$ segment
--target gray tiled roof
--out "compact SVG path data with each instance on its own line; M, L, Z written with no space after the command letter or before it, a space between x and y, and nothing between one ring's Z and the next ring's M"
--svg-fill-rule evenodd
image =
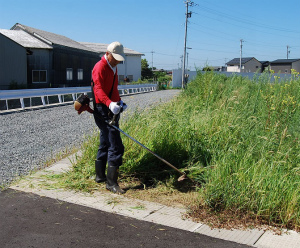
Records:
M11 34L15 33L15 37L18 31L19 33L19 40L23 40L22 46L34 48L33 46L39 46L42 48L50 48L54 45L58 45L73 48L87 51L95 53L105 53L107 48L108 44L99 43L83 42L78 42L71 39L62 35L57 34L38 29L27 26L22 24L16 23L11 29L6 31ZM143 54L128 48L124 47L124 51L126 55L145 55ZM22 35L25 38L21 38ZM27 40L27 43L24 41Z
M17 23L12 28L12 30L23 30L35 36L36 37L41 39L51 45L53 44L72 48L89 51L91 52L95 52L95 51L67 37L53 33L41 30L27 26Z
M290 64L294 62L299 61L300 59L277 59L279 60L272 61L271 64Z
M52 49L52 46L49 45L35 38L31 35L27 33L22 30L10 30L0 29L0 33L10 39L17 43L26 48L31 48L48 49Z
M262 64L268 64L270 62L268 61L258 61Z
M98 53L105 53L107 51L107 47L109 44L98 43L84 42L79 42L83 45L92 49ZM127 55L145 55L143 54L138 52L125 47L124 48L124 53Z

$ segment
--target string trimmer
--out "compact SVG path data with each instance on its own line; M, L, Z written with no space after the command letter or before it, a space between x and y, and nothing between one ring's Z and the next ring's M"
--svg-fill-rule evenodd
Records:
M173 165L155 153L147 147L132 137L115 125L115 121L117 117L117 115L113 115L113 118L109 121L104 120L104 118L100 115L99 115L92 110L89 105L90 101L89 97L86 95L82 94L75 100L74 104L75 110L80 114L84 111L88 111L89 113L93 113L96 117L100 119L112 127L120 132L145 149L151 153L156 157L173 169L182 175L178 178L178 182L188 179L194 182L196 182L195 181L188 177L185 173L181 171Z

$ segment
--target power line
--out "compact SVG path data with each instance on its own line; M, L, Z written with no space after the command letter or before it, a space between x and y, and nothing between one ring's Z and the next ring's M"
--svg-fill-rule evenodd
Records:
M213 17L201 14L202 19L203 17L214 20L215 21L221 22L223 24L227 23L228 24L232 26L233 26L241 28L245 28L245 25L238 25L239 21L236 21L233 23L229 21L220 20L218 17L220 17L219 16L215 18ZM270 29L271 28L267 28L267 32L265 29L261 30L253 28L250 28L248 24L246 27L246 28L248 31L251 30L255 32L259 32L261 33L273 35L277 36L278 34L279 33L274 33L269 31ZM296 38L294 37L285 35L285 37ZM294 33L292 34L297 33L299 34L300 32L296 32L298 31L290 33ZM201 15L195 12L193 12L194 14L199 15ZM209 29L212 30L214 30L210 27L209 25ZM200 24L192 23L198 25ZM219 32L221 31L217 31L215 32Z
M236 39L232 39L233 35L231 34L220 31L215 30L209 27L209 28L206 27L202 25L200 25L196 23L191 22L191 24L193 24L209 30L209 31L213 31L218 33L217 34L211 33L213 32L208 32L194 28L195 27L189 27L189 29L197 31L208 34L212 36L222 38L223 41L225 39L231 41L236 41ZM259 47L264 48L282 48L283 45L281 44L276 45L268 44L261 42L255 42L247 39L247 43L251 45L255 46L255 48ZM227 38L226 36L229 36L232 38ZM225 36L219 34L221 34L227 35ZM198 49L194 48L192 49L196 50ZM227 52L225 51L219 51L222 52ZM296 47L298 46L294 46L292 47ZM206 51L208 51L207 48ZM213 44L208 44L211 45ZM220 44L219 46L221 46Z
M160 55L167 56L178 57L178 55L171 54L167 54L154 51L153 52L154 53ZM152 50L151 52L140 52L144 54L145 53L151 53L152 55Z
M228 19L231 20L239 22L256 27L267 29L269 30L270 29L283 32L298 33L300 33L298 30L293 30L279 27L275 26L268 25L256 22L242 18L236 17L231 14L229 14L219 11L213 9L206 6L202 6L198 5L197 6L198 9L208 13L211 13L219 17L221 17L220 16Z

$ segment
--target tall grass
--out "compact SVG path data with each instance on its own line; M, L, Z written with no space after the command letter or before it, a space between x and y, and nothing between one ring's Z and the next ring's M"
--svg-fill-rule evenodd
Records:
M252 213L256 216L270 223L296 227L300 227L300 183L299 126L300 82L296 74L292 81L270 83L268 74L251 80L237 76L228 77L212 73L198 74L198 76L176 100L163 107L159 107L145 114L136 116L123 127L147 144L159 154L176 166L188 172L190 176L202 183L203 187L199 192L203 197L207 206L218 211L229 209L246 213ZM127 151L125 155L125 172L147 171L153 178L153 173L157 176L162 166L155 158L151 159L146 153L127 143ZM146 164L151 169L145 169Z
M140 113L135 113L132 117L120 125L122 129L178 168L188 173L190 177L199 182L202 186L199 191L205 206L215 211L231 210L249 214L264 220L269 223L295 228L300 228L300 157L299 152L300 144L299 140L300 132L299 122L300 118L300 82L298 74L294 72L294 78L290 81L270 83L270 74L264 74L252 80L238 76L228 77L224 75L207 72L199 75L174 101ZM123 175L138 177L145 182L150 182L155 185L157 181L174 182L178 174L148 152L124 137L123 141L125 146L124 163L121 169ZM81 188L86 188L85 182L93 173L94 157L96 153L98 140L94 137L93 144L86 153L88 158L83 157L82 161L75 167L80 178L71 177L70 182L78 181Z

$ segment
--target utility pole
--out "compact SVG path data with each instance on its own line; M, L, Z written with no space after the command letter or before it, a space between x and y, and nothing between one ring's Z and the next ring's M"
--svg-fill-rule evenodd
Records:
M240 72L242 72L242 45L243 47L242 43L245 41L242 39L240 39Z
M152 50L151 52L152 54L152 72L153 70L153 53L154 53L156 52Z
M181 66L181 70L183 67L183 55L180 56Z
M188 71L188 57L189 53L187 51L186 55L187 59L186 57L186 67Z
M186 55L186 48L187 32L187 28L188 18L192 18L191 17L192 12L188 12L188 7L193 5L194 3L189 0L188 0L185 2L186 6L186 14L185 27L185 31L184 48L183 60L182 73L182 88L186 87L185 86L185 71Z
M287 60L290 52L289 48L290 48L287 44Z
M151 54L152 52L152 70L153 80L153 84L155 79L153 72L153 53L155 53L152 49Z

